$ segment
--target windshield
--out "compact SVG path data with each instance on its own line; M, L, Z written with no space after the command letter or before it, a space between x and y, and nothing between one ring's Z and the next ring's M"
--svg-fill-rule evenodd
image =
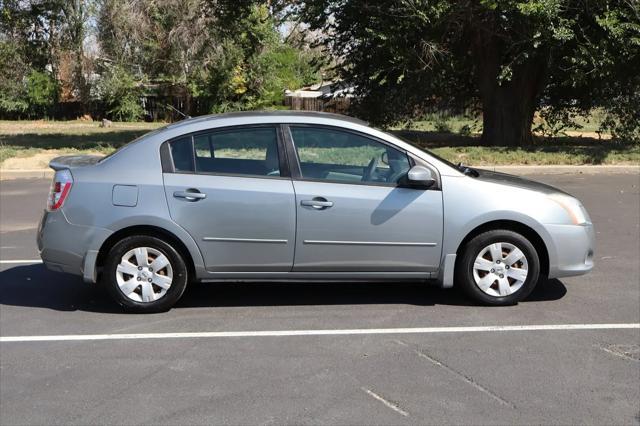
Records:
M416 146L414 142L398 134L394 134L387 132L383 132L386 134L392 136L405 142L417 148L438 160L439 161L457 170L461 170L459 166L443 158L429 150L421 147Z

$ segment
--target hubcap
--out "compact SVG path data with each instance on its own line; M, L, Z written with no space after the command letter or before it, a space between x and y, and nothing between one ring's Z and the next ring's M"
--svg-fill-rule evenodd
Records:
M148 247L139 247L131 250L123 255L120 262L117 266L116 273L116 281L122 293L130 299L139 302L152 302L163 297L171 285L173 277L173 270L168 258L158 250Z
M490 245L481 250L475 260L473 268L473 275L475 283L482 291L491 296L498 297L507 296L516 292L520 289L526 280L528 273L528 263L525 255L520 249L511 243L502 242L498 242Z

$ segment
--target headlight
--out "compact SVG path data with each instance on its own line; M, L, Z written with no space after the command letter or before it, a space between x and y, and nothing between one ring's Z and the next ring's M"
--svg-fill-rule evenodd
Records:
M567 213L574 224L578 225L591 224L591 220L586 211L579 201L575 198L567 195L561 194L552 194L548 197L554 201L562 207Z

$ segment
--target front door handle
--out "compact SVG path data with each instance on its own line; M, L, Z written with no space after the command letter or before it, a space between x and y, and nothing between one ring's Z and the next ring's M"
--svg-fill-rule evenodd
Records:
M175 191L172 195L176 198L183 198L189 201L193 202L201 200L206 198L206 194L201 192L197 189L191 188L184 191Z
M329 208L333 206L333 202L326 199L322 197L316 197L311 200L301 200L301 205L311 207L318 210L321 210Z

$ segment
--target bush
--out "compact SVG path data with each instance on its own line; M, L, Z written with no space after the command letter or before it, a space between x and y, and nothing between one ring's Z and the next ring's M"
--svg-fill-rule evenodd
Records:
M142 87L130 73L120 66L114 66L105 72L98 89L98 97L104 102L108 109L107 113L110 118L117 121L139 121L145 113L141 103L142 91Z
M51 109L56 103L58 96L58 86L56 81L49 73L40 71L32 70L26 78L26 96L29 107L29 114L37 117L50 115Z
M434 125L436 132L443 133L447 133L451 132L451 128L449 124L447 119L441 116L437 116L435 120Z
M0 42L0 111L3 115L15 118L23 117L25 115L33 117L49 116L58 98L58 84L52 75L48 72L34 69L24 61L15 46L5 42Z
M17 117L26 112L29 106L24 89L24 78L27 74L29 69L20 56L15 46L7 42L0 42L0 112L4 116Z

